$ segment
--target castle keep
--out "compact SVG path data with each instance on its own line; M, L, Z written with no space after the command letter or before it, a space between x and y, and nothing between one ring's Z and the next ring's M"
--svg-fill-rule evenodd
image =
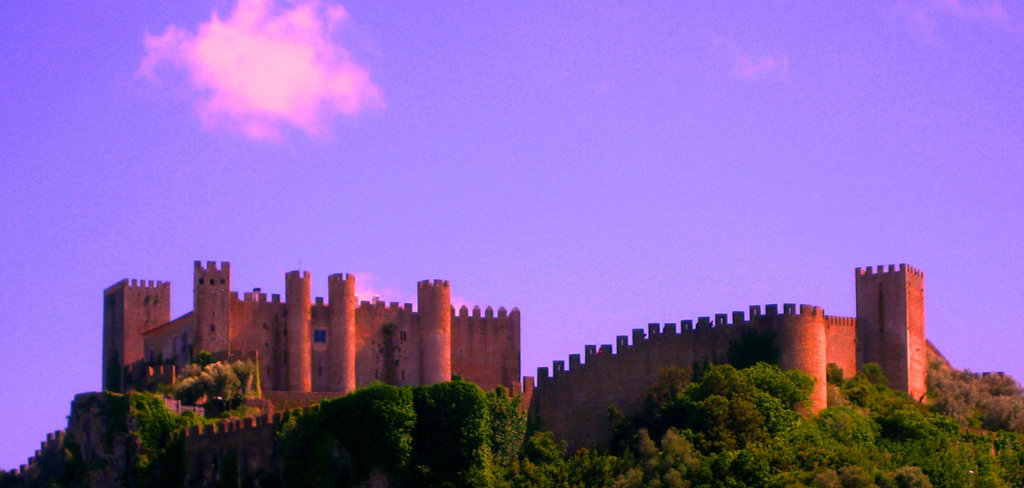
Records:
M826 365L833 362L850 378L867 362L881 364L891 387L905 392L918 401L925 400L928 345L925 336L924 301L924 277L920 271L906 264L855 269L856 317L827 316L820 307L794 304L751 306L747 313L741 311L666 324L650 323L647 329L633 329L632 336L618 336L614 347L610 344L585 346L584 355L570 354L568 361L556 360L551 367L538 368L535 387L530 377L523 380L530 400L530 417L544 430L551 430L558 438L567 440L573 449L585 446L604 446L611 435L613 426L608 416L608 406L614 406L628 415L637 411L645 391L654 385L660 371L669 367L691 368L708 363L727 363L745 359L736 357L736 353L748 352L741 345L760 342L777 352L778 365L785 370L800 369L815 378L810 407L814 412L827 407Z
M353 274L335 274L328 276L328 300L311 297L311 273L295 271L285 274L285 297L264 294L258 289L241 294L231 290L230 263L194 262L193 311L170 320L170 283L125 279L104 290L103 388L114 391L128 390L138 378L153 375L173 381L174 370L188 364L199 351L210 351L217 359L257 359L260 365L260 386L263 391L346 393L379 380L396 385L431 384L450 380L454 374L489 390L501 384L515 391L520 386L520 316L518 310L472 308L472 313L464 306L457 311L451 305L450 283L438 280L417 283L417 305L364 301L357 303Z

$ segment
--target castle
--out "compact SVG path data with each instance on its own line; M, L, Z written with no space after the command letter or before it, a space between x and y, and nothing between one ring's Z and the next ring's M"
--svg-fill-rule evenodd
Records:
M890 387L905 392L918 401L925 401L928 353L942 357L925 339L924 277L922 272L906 264L855 269L856 317L827 316L820 307L795 304L752 306L747 314L739 311L675 323L648 324L648 329L633 329L631 337L617 336L614 353L611 344L585 346L584 356L569 355L568 369L564 360L554 361L551 369L539 367L535 387L531 378L524 378L525 393L530 397L530 418L538 426L569 442L570 448L606 445L614 427L608 415L608 407L612 405L628 415L640 408L644 392L654 385L660 372L669 367L691 368L710 363L737 362L736 353L744 353L743 344L762 344L762 350L775 350L778 364L784 370L799 369L816 379L809 408L815 412L827 407L826 365L832 363L843 369L844 377L852 377L866 362L878 363L883 369Z
M125 392L147 377L155 376L165 381L174 381L175 371L192 361L195 354L206 350L218 359L257 359L261 391L265 393L286 392L294 394L328 392L334 397L377 381L398 385L422 385L448 381L455 375L490 390L501 384L515 391L520 389L520 315L518 309L487 308L482 315L479 307L452 309L450 283L438 280L417 283L417 308L374 300L357 303L353 274L333 274L328 277L328 301L311 297L311 273L295 271L285 274L285 300L276 294L268 298L259 288L241 295L231 290L230 262L194 262L192 311L170 320L170 283L124 279L104 290L103 389Z
M751 306L748 313L740 311L667 324L653 324L616 338L615 345L588 345L582 358L578 353L538 370L536 377L520 377L520 311L466 309L451 308L449 282L439 280L418 282L416 312L410 304L356 301L354 276L339 273L328 277L328 301L310 298L310 273L294 271L285 275L285 300L274 294L270 299L258 289L241 295L230 290L230 264L194 264L194 310L171 321L169 314L170 284L122 280L104 291L104 383L109 390L124 391L147 374L173 380L175 368L188 363L199 350L211 351L218 358L258 358L260 366L260 383L264 394L331 392L308 400L343 394L378 380L397 385L434 384L458 376L489 390L500 384L521 394L533 423L569 442L570 447L604 446L614 428L607 414L609 405L631 414L640 406L641 397L666 367L696 367L713 362L742 362L743 344L758 346L785 370L803 370L815 379L809 409L814 412L827 407L826 370L829 362L839 366L848 378L870 361L881 365L890 385L923 402L928 353L938 354L925 339L924 278L920 271L906 264L855 269L856 317L827 316L820 307L794 304Z

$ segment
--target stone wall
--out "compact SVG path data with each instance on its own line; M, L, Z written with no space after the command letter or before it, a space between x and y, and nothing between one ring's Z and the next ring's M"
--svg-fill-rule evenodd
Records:
M582 358L577 354L570 355L567 369L565 361L554 361L551 370L545 367L539 368L530 408L531 419L542 429L553 431L557 437L568 441L571 449L588 446L605 447L614 427L608 417L608 409L613 406L626 414L636 413L645 390L653 386L660 372L667 368L689 368L709 363L728 363L730 347L739 343L745 333L773 341L779 352L780 366L784 369L799 369L811 375L817 381L811 396L811 409L815 411L825 408L827 401L825 381L827 328L825 316L820 308L804 305L784 304L780 313L778 305L768 305L763 315L759 306L751 306L749 317L735 311L731 316L724 314L700 318L695 326L689 319L678 324L649 324L646 335L644 329L633 329L632 344L627 336L617 336L615 348L610 344L599 346L588 345Z

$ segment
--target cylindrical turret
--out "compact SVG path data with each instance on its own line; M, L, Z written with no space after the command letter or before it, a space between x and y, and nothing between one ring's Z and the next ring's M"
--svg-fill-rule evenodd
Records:
M827 349L826 328L823 310L817 307L801 305L799 315L792 309L787 309L785 313L777 318L781 320L778 331L778 338L780 357L780 367L784 370L801 370L812 376L816 382L810 397L811 403L810 408L812 412L817 412L827 407L826 359Z
M311 278L309 272L292 271L286 274L286 326L287 342L288 391L295 391L308 392L312 390L311 361Z
M420 380L421 384L428 385L451 380L451 303L449 282L443 280L425 281L418 282L418 309L421 344L420 359L421 357Z
M328 292L330 316L328 334L328 387L330 391L348 393L355 390L356 385L355 367L356 351L356 335L355 312L356 308L355 285L355 277L350 274L335 274L328 277Z

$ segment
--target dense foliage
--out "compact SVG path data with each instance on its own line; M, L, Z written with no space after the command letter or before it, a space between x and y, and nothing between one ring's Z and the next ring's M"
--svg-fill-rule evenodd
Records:
M435 385L411 388L376 384L343 397L325 401L316 412L297 418L283 429L280 436L284 481L290 486L345 486L381 477L412 486L442 486L460 487L491 486L494 482L493 459L519 458L525 430L525 419L516 406L518 402L502 391L486 394L470 382L454 381Z
M244 398L258 396L259 390L258 365L253 361L211 362L201 354L196 362L186 366L181 377L173 386L173 393L176 398L190 405L201 404L216 398L222 400L227 409L236 408Z
M710 365L691 382L685 371L669 370L647 396L642 409L633 417L621 417L610 455L584 449L566 458L563 445L545 433L532 433L520 460L505 465L502 483L507 486L686 487L892 487L1024 487L1024 442L1020 436L1007 432L993 433L964 430L956 421L885 386L885 379L877 365L869 365L854 378L843 380L841 371L830 367L832 407L811 416L801 412L812 382L800 372L786 372L762 363L740 371L728 365Z
M362 486L369 485L463 487L820 487L831 488L1024 487L1024 437L1013 431L1021 429L1022 390L1012 378L1000 375L977 375L933 365L929 373L930 405L918 404L905 394L888 388L880 367L870 364L850 379L832 364L827 371L830 407L815 414L807 413L807 400L814 381L801 371L782 372L777 366L761 363L740 370L728 365L702 365L697 371L668 369L646 395L639 410L628 416L611 408L609 414L618 424L608 450L581 449L571 453L550 432L528 431L518 400L502 389L487 393L463 380L416 388L377 384L320 404L305 414L287 411L276 436L276 467L258 474L258 486ZM134 438L139 448L125 479L129 486L183 486L186 461L184 445L170 433L202 419L170 413L159 398L144 392L127 396L113 395L103 416L111 435ZM220 459L217 486L237 486L241 463L232 449ZM53 486L81 486L84 472L74 466ZM17 476L0 476L0 486L32 486Z

